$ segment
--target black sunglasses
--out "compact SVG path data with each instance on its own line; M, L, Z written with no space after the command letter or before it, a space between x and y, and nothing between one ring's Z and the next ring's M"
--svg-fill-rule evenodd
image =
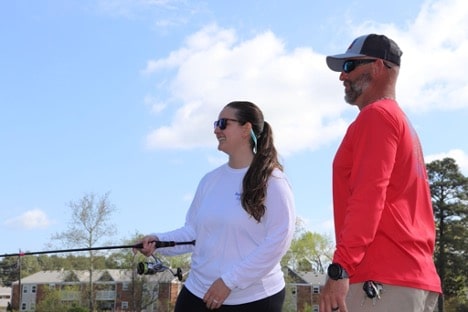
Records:
M346 60L343 64L343 71L344 73L348 73L352 72L355 68L361 65L371 63L376 61L378 59L354 59L350 60Z
M228 123L226 122L230 121L239 122L240 124L240 121L235 119L225 118L221 118L218 120L214 121L214 128L219 127L220 130L222 130L226 129Z

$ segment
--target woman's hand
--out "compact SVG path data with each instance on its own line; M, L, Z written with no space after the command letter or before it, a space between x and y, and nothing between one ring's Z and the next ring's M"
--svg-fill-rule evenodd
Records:
M204 303L205 302L208 309L216 309L220 308L223 303L227 297L228 297L231 291L231 289L226 286L224 282L221 278L217 278L219 279L215 280L208 290L203 298Z
M135 245L141 244L143 246L140 248L133 248L133 252L135 253L139 251L140 252L147 257L151 255L155 252L156 246L155 241L159 241L158 237L150 235L148 235L144 237L138 242Z

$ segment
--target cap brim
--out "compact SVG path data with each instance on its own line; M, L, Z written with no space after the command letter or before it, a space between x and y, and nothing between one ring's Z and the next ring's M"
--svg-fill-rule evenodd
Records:
M341 72L343 69L343 64L347 59L363 57L366 55L355 53L343 53L345 54L340 54L326 57L326 61L328 66L332 71Z

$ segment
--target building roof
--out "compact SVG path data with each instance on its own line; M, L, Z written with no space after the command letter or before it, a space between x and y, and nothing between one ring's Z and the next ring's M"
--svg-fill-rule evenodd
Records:
M288 267L286 267L286 274L290 277L291 277L295 284L303 284L318 285L322 286L325 285L327 275L323 273L319 273L310 271L296 271Z
M301 278L309 284L316 285L325 285L326 281L326 274L322 273L310 272L296 272Z
M21 284L40 284L63 283L73 283L80 282L85 283L89 281L89 270L53 270L51 271L40 271L21 279ZM131 282L134 271L132 270L106 269L108 270L93 270L93 282L99 282L103 283L110 282ZM172 282L175 278L172 273L168 271L160 272L153 275L144 275L149 281L160 282ZM12 283L15 284L19 284L19 280Z

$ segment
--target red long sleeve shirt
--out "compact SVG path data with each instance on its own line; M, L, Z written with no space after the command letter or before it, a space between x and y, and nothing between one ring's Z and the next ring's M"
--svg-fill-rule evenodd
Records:
M367 106L362 109L354 122L350 125L344 138L336 153L333 164L333 191L335 232L337 245L333 261L341 264L350 275L350 283L357 283L372 279L381 283L441 292L441 284L433 260L433 253L435 241L435 227L429 186L421 147L416 133L396 102L388 99L383 99Z

